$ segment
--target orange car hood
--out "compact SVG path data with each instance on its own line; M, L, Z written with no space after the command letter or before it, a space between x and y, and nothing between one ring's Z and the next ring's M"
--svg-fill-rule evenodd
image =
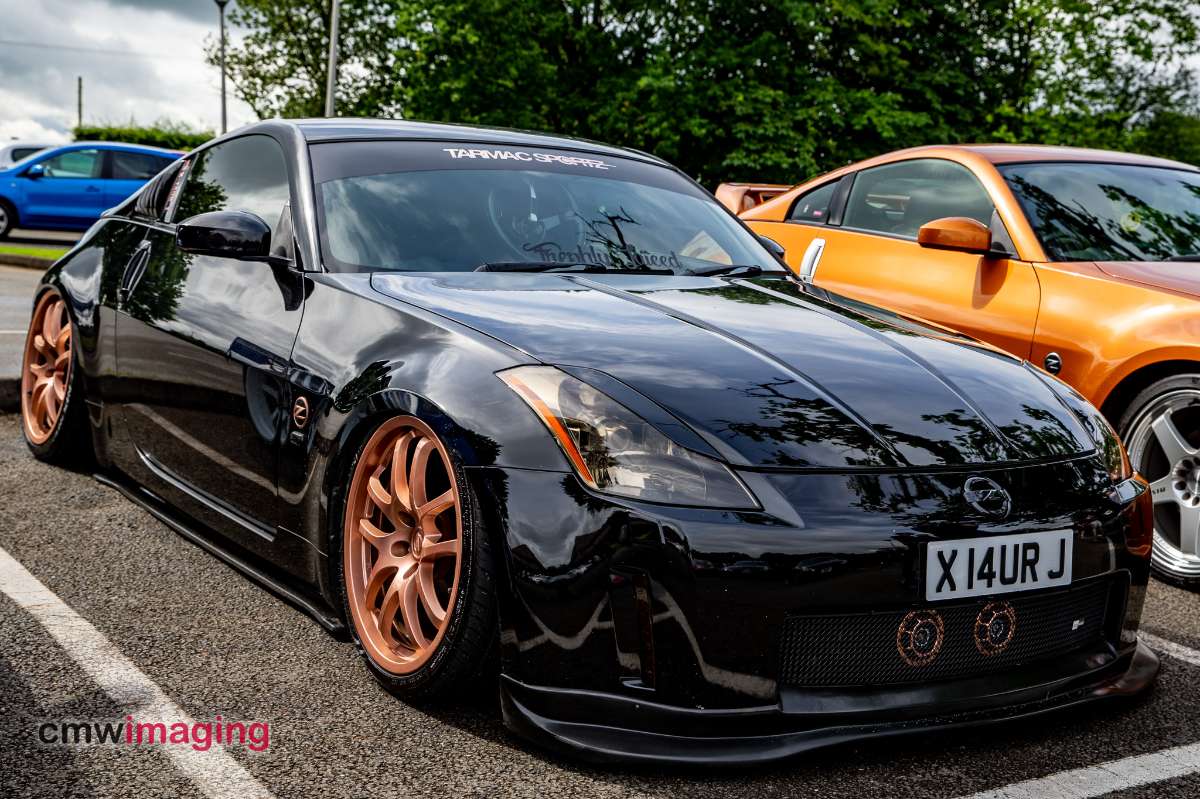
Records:
M1135 261L1131 262L1099 262L1095 265L1102 272L1110 276L1162 289L1184 293L1200 297L1200 262L1146 262Z

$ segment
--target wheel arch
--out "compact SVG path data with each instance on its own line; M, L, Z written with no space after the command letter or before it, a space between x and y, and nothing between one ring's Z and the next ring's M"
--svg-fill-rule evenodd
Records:
M1171 376L1193 372L1200 373L1200 352L1196 359L1174 358L1155 361L1134 366L1118 377L1111 387L1097 401L1103 414L1115 428L1132 400L1147 387L1158 381Z

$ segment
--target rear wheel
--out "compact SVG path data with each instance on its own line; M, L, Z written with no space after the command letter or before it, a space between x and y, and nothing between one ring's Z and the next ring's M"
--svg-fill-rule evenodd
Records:
M66 303L56 289L49 289L42 294L36 303L26 339L21 376L21 398L22 428L28 445L38 459L66 464L86 465L91 456L91 446L74 344L75 336Z
M1200 588L1200 374L1184 374L1163 379L1148 387L1135 398L1121 419L1120 429L1133 465L1151 484L1155 526L1151 565L1157 574L1169 581L1192 588Z
M480 525L477 503L463 470L431 427L414 416L399 416L382 423L362 445L348 484L341 528L341 588L353 636L374 675L388 690L409 701L438 700L451 691L466 691L485 665L494 646L497 629L491 555L487 537Z

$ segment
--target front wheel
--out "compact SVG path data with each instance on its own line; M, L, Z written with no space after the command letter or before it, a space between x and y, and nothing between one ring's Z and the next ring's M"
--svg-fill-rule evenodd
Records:
M341 530L340 584L352 634L372 673L390 692L412 702L432 701L470 689L495 648L497 628L492 559L489 542L480 522L477 501L461 467L430 425L414 416L397 416L381 424L360 448L346 491Z
M6 201L0 200L0 240L6 239L14 228L16 224L17 218L16 212Z
M1159 380L1137 395L1122 416L1119 427L1133 465L1150 483L1154 506L1154 539L1151 564L1156 573L1167 581L1193 589L1200 588L1200 374L1182 374Z

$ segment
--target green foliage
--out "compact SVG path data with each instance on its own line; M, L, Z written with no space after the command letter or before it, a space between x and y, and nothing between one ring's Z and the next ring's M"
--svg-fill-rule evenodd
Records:
M165 120L161 120L149 126L125 125L85 125L77 127L73 130L74 140L93 141L115 141L152 146L176 150L190 150L211 139L215 134L210 131L196 131L180 123Z
M547 130L637 147L664 156L709 185L726 180L797 181L848 162L909 145L977 141L1023 141L1142 150L1196 161L1196 81L1187 61L1200 50L1195 10L1174 0L839 0L397 0L343 0L338 114L383 115ZM251 32L229 57L238 92L262 115L316 115L323 107L329 0L239 0L236 23Z

